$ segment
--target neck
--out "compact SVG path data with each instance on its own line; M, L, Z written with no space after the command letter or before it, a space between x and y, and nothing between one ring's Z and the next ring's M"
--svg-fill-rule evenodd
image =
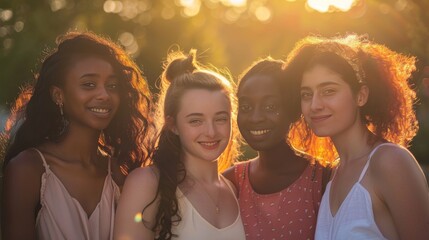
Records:
M98 159L98 140L100 132L96 131L92 131L84 130L80 128L74 128L70 125L68 131L64 137L59 143L53 143L58 152L52 154L60 156L65 160L69 161L86 163L87 164L93 164L96 159Z
M217 161L206 161L202 160L192 161L192 160L188 158L184 158L183 161L187 174L187 176L189 176L200 182L205 183L209 183L218 182L219 180L218 168Z
M284 172L285 167L286 168L290 169L301 164L305 160L295 154L294 150L284 141L283 141L276 146L270 149L262 151L258 151L258 166L259 168L273 172Z
M354 129L347 134L342 135L344 136L332 138L333 142L338 153L340 158L340 161L344 164L350 163L361 159L368 155L371 151L374 145L369 144L369 139L372 133L371 134L365 126L361 126L361 127Z

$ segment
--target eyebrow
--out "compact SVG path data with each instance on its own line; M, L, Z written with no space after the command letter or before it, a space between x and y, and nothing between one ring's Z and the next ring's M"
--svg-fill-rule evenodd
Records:
M84 75L80 76L80 80L81 79L88 77L100 77L100 75L96 73L85 73L87 74L82 74ZM117 78L117 75L113 74L108 76L109 79L116 78Z
M279 97L283 97L279 94L267 94L269 95L262 96L262 100L270 99ZM248 100L246 99L251 98L250 96L246 95L238 97L238 100Z
M315 87L319 88L331 85L336 85L336 86L340 85L339 83L331 81L327 81L329 82L325 82L321 83ZM301 89L308 89L311 87L306 86L302 86Z
M201 113L191 113L187 115L186 114L185 118L192 117L200 117L205 115ZM214 114L217 115L215 116L224 114L229 115L229 112L227 111L220 111Z

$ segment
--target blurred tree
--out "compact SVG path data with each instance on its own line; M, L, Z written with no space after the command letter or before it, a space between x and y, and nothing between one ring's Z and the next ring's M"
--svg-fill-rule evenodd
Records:
M305 0L244 0L240 1L215 0L54 0L32 1L28 0L1 0L0 5L0 104L8 108L16 96L20 86L27 82L31 82L45 51L53 46L56 36L70 30L90 30L119 42L135 59L142 68L154 92L156 92L155 84L162 69L162 62L168 51L176 45L185 51L196 47L203 62L210 63L224 70L228 69L234 78L257 58L270 55L276 58L284 58L297 40L309 34L317 34L328 36L350 32L368 35L371 40L384 44L397 51L418 56L419 69L412 80L416 87L421 87L422 68L429 65L429 15L425 12L429 7L429 2L424 0L358 0L348 12L332 11L325 13L314 10L307 6ZM420 162L429 163L429 148L426 140L429 136L429 124L425 122L414 141L411 150ZM416 109L421 119L428 119L429 96L425 96L419 90L420 102Z

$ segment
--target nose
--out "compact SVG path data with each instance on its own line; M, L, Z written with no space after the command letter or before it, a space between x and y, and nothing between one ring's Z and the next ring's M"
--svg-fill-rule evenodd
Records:
M312 111L316 111L322 109L323 109L323 102L321 98L318 94L314 94L311 100L311 105L310 107Z
M213 121L209 121L207 125L206 131L206 135L211 138L215 137L216 135L216 131L217 131L215 123Z
M100 100L107 100L111 97L110 96L108 89L105 88L107 87L101 86L100 86L97 92L97 99Z
M263 109L259 108L261 107L256 107L250 114L250 120L255 123L257 123L263 121L265 119L265 115L263 113Z

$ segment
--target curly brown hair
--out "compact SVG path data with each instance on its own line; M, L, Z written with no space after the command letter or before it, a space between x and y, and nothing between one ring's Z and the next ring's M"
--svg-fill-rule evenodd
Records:
M360 108L361 120L373 134L368 141L373 142L380 140L392 142L407 147L418 130L418 124L413 106L416 100L416 94L408 81L412 73L416 69L414 57L404 55L391 50L385 46L370 41L365 37L352 34L342 37L327 38L312 36L307 37L298 42L287 58L284 66L288 80L285 87L297 89L294 99L300 103L299 90L303 73L316 65L322 65L341 75L343 80L347 82L355 95L364 84L370 91L367 103ZM289 133L289 140L291 144L297 151L307 153L315 157L325 164L333 164L338 156L330 138L324 137L317 137L311 130L302 117L294 123Z

